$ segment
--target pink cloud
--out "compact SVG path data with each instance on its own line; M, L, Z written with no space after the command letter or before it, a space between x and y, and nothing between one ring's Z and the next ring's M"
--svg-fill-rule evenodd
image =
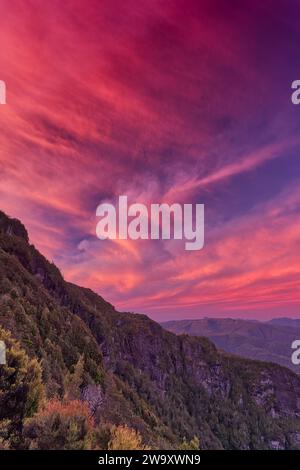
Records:
M3 0L0 22L0 42L5 45L0 52L0 69L8 89L8 105L0 108L0 208L21 219L28 227L32 241L50 258L56 261L67 279L91 287L122 309L142 311L156 316L238 312L252 313L290 308L294 314L298 307L299 215L299 193L295 182L285 184L293 189L287 194L283 188L276 188L268 201L253 197L252 204L235 215L235 205L216 210L215 201L232 194L243 200L252 187L243 188L246 178L263 171L269 165L285 161L300 145L294 132L297 127L290 113L288 94L277 92L288 83L289 72L285 66L285 56L294 55L296 46L285 45L285 27L293 34L294 21L289 16L283 23L284 4L279 2L275 13L271 2L253 2L249 8L233 8L224 3L188 1L169 2L144 0L140 2L78 1L37 1ZM103 199L112 199L125 193L133 203L205 201L209 217L205 249L198 253L187 253L180 242L123 241L101 242L95 239L95 209ZM266 16L271 9L279 36L266 29ZM277 63L274 50L281 56Z

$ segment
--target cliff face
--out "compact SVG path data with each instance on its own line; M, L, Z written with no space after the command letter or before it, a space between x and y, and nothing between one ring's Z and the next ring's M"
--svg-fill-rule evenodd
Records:
M29 242L26 230L21 224L0 213L0 324L17 338L31 356L35 356L42 360L43 376L49 396L63 393L65 375L79 359L80 355L84 354L84 383L82 387L82 398L89 397L95 405L95 413L98 420L116 423L126 423L138 429L150 445L162 448L175 448L184 437L191 438L194 434L199 437L202 448L233 448L238 449L259 448L300 448L300 378L291 371L274 364L248 360L220 352L209 339L200 337L178 336L165 330L144 315L117 312L112 305L91 291L66 282L56 267L48 262Z

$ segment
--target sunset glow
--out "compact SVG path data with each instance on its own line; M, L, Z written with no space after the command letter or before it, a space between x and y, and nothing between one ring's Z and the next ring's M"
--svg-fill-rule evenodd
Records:
M288 13L284 0L247 2L181 0L101 1L92 0L40 1L2 0L0 23L0 79L6 83L6 104L0 107L0 209L22 221L28 229L31 242L61 269L66 280L91 288L121 310L145 313L157 320L211 316L231 316L262 319L287 315L293 317L300 315L300 108L291 103L291 82L300 78L299 25L295 12L300 13L300 3L291 1ZM158 203L205 204L205 246L201 251L182 250L182 240L99 240L96 236L96 208L102 202L114 199L122 194L127 195L130 203L153 204Z

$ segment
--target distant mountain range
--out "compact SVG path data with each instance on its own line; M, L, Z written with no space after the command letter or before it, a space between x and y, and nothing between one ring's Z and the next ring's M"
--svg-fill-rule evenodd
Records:
M286 326L294 328L299 328L300 330L300 319L293 319L286 317L280 317L282 318L277 318L273 319L268 322L270 324L281 326Z
M204 319L171 321L161 323L164 328L176 334L186 334L194 336L205 336L212 340L217 347L227 352L248 358L276 363L288 367L298 373L300 373L300 366L292 365L291 358L292 351L291 346L292 342L296 339L300 340L300 319L278 318L265 322L238 319L224 318L203 318Z
M176 331L210 336L223 349L233 341L235 353L248 350L256 359L278 359L278 343L282 347L282 363L294 334L290 328L231 320L210 320L167 323L164 328L144 315L118 312L113 306L91 290L66 282L57 267L51 263L30 244L27 231L20 221L10 218L0 211L0 339L10 338L8 344L16 339L25 351L21 352L13 345L9 354L11 364L0 366L0 432L8 425L14 429L13 439L7 442L7 435L0 435L0 447L9 445L13 448L30 443L22 441L22 430L27 417L36 412L41 381L45 388L47 399L54 397L62 400L71 389L73 394L93 405L93 416L100 429L98 435L105 436L108 425L127 425L140 433L145 443L155 449L177 449L184 440L199 437L201 449L300 449L300 377L292 371L279 365L242 358L218 350L210 339L185 335L179 336L167 331L167 327ZM45 432L38 423L34 432L29 430L26 439L36 439L37 432ZM30 371L35 366L35 375L30 374L30 383L23 378L26 370ZM19 378L18 388L7 386L7 378L15 384L15 377ZM34 363L35 357L41 370L40 376ZM29 397L23 407L23 396ZM18 361L25 366L18 370Z

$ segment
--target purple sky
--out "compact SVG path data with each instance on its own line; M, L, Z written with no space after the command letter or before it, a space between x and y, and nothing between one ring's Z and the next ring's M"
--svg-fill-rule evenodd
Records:
M0 24L0 78L7 84L7 105L0 107L0 208L25 223L33 243L61 269L66 279L94 289L119 309L146 313L158 320L212 316L231 316L258 318L300 314L300 131L300 107L291 104L291 82L300 78L300 3L296 1L166 1L149 0L135 1L32 1L2 0ZM197 252L187 252L180 241L99 241L95 235L97 205L105 200L113 200L120 194L127 194L130 203L205 203L205 248Z

